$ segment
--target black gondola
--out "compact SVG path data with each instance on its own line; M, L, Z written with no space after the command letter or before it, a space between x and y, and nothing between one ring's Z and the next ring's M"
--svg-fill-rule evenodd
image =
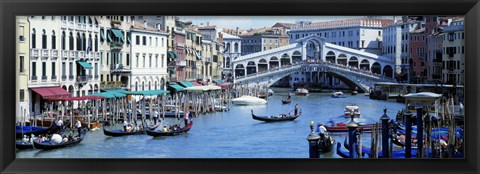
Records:
M173 136L181 134L188 132L191 128L193 124L193 123L191 120L185 127L181 128L180 129L175 131L173 130L166 132L165 132L161 130L148 130L146 131L147 135L154 136L154 137L159 136Z
M256 120L268 122L288 121L292 121L299 117L301 114L301 109L298 113L298 114L293 116L291 115L282 114L277 117L278 116L267 117L269 116L256 116L253 112L253 110L251 110L252 114L252 118Z
M21 150L27 149L31 149L33 148L33 144L29 142L25 143L21 141L16 141L16 149Z
M59 144L53 144L49 141L42 142L40 143L34 142L34 146L32 146L36 149L39 149L48 150L61 148L73 146L80 143L84 138L87 132L87 129L82 129L81 134L80 132L80 137L76 137L72 140L66 141L68 142L63 142Z
M282 104L287 104L291 103L291 98L287 97L288 98L282 99Z
M155 130L160 124L160 123L159 121L156 125L152 125L147 127L148 130Z
M136 131L126 132L123 130L107 130L106 131L105 126L103 126L103 131L106 136L112 136L116 137L120 136L135 135L139 135L147 133L144 131L146 130L142 130Z
M48 133L52 133L53 130L56 130L56 126L54 125L53 125L49 127L42 127L24 126L16 126L16 138L22 138L24 134L25 135L29 135L33 134L37 136L40 135L46 134Z

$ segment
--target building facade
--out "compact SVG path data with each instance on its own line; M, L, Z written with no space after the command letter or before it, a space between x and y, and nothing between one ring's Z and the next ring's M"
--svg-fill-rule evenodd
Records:
M450 19L451 22L444 28L443 49L442 63L443 67L442 74L442 79L443 83L452 84L461 84L463 85L465 81L464 76L465 64L465 51L464 47L465 43L464 18L463 17L455 19Z
M241 55L245 55L254 53L268 50L284 46L289 44L289 38L285 30L278 28L263 28L259 29L252 30L247 33L240 35L241 41L242 39L241 46Z
M224 50L223 55L224 59L223 70L223 78L221 79L227 79L227 81L231 81L234 79L232 78L231 78L233 73L232 68L232 61L234 60L241 55L242 42L240 37L236 36L223 32L220 33L223 35L223 40Z
M327 42L341 46L351 48L376 54L381 54L382 50L382 37L383 27L390 25L394 22L390 19L376 19L360 18L362 19L340 20L336 21L318 22L313 23L309 22L302 22L297 25L292 26L290 30L290 43L295 43L299 39L309 35L315 35L326 38Z
M16 40L17 38L16 47L16 66L15 70L16 74L16 102L18 106L16 109L16 122L23 121L29 119L30 111L31 111L29 106L30 94L28 87L30 64L30 51L29 47L30 43L30 39L29 30L30 28L28 20L26 16L18 16L16 19Z
M165 86L168 78L167 69L167 40L168 34L157 29L149 26L147 22L142 23L138 22L133 22L132 28L130 30L132 41L131 49L130 51L133 56L130 81L129 81L132 91L155 90L161 89L162 90L166 90Z

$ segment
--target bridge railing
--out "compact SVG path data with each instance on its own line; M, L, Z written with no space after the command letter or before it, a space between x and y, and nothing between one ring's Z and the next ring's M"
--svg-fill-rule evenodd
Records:
M354 68L350 67L339 64L329 62L321 61L308 61L305 63L310 64L324 64L334 66L342 69L346 69L352 71L376 77L377 78L386 80L391 81L395 79L388 77L387 77L380 74L377 74L370 71L360 70L362 69Z
M277 72L286 71L295 67L304 64L300 62L301 63L295 63L290 65L279 67L269 69L269 70L256 73L250 74L249 75L236 77L236 80L242 80L250 77L254 77L262 75L267 74L274 72Z

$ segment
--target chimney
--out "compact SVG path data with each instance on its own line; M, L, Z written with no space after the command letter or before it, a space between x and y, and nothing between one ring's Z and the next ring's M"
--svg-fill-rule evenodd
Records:
M146 30L147 27L147 21L144 21L144 26Z

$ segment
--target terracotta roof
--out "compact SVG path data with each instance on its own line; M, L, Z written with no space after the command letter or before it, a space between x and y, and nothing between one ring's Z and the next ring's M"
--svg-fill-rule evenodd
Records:
M198 28L199 30L206 29L216 29L216 26L214 25L212 26L199 26Z
M296 25L297 24L289 23L279 23L279 22L275 24L271 27L281 27L289 29Z
M303 26L303 27L299 25L294 26L294 29L315 28L322 27L326 27L330 28L335 27L346 27L350 26L369 25L379 25L380 23L380 27L385 27L390 25L394 23L392 19L374 19L362 18L358 18L356 19L339 20L333 21L316 22L309 24Z

